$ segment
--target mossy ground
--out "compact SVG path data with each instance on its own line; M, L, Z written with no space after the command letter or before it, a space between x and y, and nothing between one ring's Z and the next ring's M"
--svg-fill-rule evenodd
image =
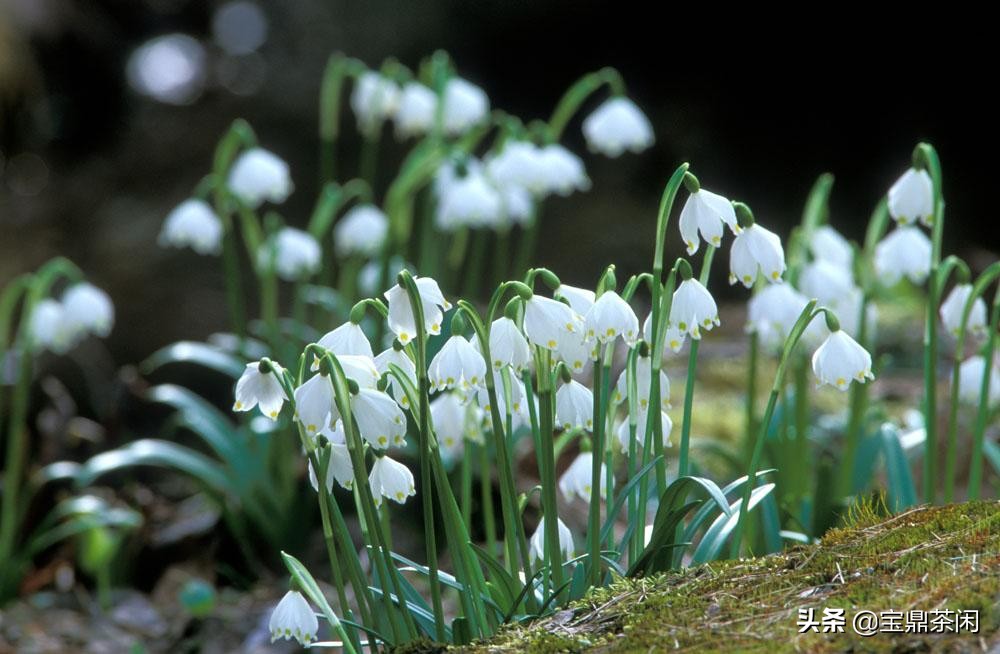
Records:
M822 652L999 651L1000 641L1000 502L977 502L940 507L920 507L885 519L865 510L857 511L851 526L830 531L818 545L799 546L784 553L746 560L719 562L644 579L622 579L566 609L529 625L509 628L490 641L461 650L469 653L546 652L652 652L661 651L734 652ZM853 632L850 621L857 609L880 610L980 610L979 634L878 634L865 638ZM798 610L812 607L820 617L823 608L846 608L847 624L844 634L798 633Z

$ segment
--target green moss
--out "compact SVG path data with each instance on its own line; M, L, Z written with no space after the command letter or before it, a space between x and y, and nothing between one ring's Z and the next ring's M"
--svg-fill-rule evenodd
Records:
M461 650L468 652L638 652L672 650L708 652L749 652L926 651L960 651L976 649L995 638L1000 618L1000 502L979 502L941 507L919 508L885 519L872 506L852 514L849 526L831 531L818 545L797 547L785 553L748 560L720 562L645 579L621 579L609 587L594 591L583 601L531 625L507 628L491 641ZM849 619L861 608L873 611L923 609L980 610L980 634L879 634L865 639L853 632ZM844 634L798 633L798 609L814 608L818 618L824 608L845 608L848 622Z

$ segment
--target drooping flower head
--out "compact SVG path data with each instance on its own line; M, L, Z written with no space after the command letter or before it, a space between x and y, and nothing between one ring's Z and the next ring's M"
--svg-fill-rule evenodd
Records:
M386 456L376 458L369 476L369 482L376 505L381 505L382 497L390 499L400 504L404 504L407 498L416 494L413 474L406 466Z
M608 290L600 295L584 316L584 327L586 339L597 339L602 345L612 341L620 336L629 346L634 345L639 335L639 326L637 317L629 304L622 299L615 291Z
M650 121L634 102L623 96L617 96L607 100L585 119L582 127L589 149L613 158L619 156L626 150L638 153L650 147L655 141Z
M529 342L540 347L554 351L572 340L578 340L582 338L583 318L569 306L561 302L535 294L525 302L524 319L524 331Z
M417 136L429 132L434 122L437 103L437 98L431 89L417 82L409 82L403 86L399 99L398 106L394 117L397 137L401 139L413 136Z
M356 117L359 130L363 132L369 132L377 128L385 120L393 116L398 106L400 98L400 88L395 82L378 72L372 71L366 71L357 78L350 99L350 105Z
M582 160L564 147L558 144L549 144L540 148L537 155L539 172L543 181L545 191L567 197L575 191L585 191L590 188L591 182L585 171Z
M701 329L709 330L720 324L717 305L709 292L697 279L691 278L681 282L674 293L670 313L670 325L677 328L683 334L688 334L694 339L701 339Z
M779 236L755 223L741 231L736 237L731 247L729 284L741 283L748 288L752 287L759 274L772 283L780 283L786 267L783 248Z
M959 372L959 399L970 404L978 405L980 401L983 380L986 370L986 360L981 354L967 358L961 365ZM994 362L991 367L989 387L987 393L987 400L990 407L995 407L1000 401L1000 370Z
M593 431L593 392L582 384L572 379L568 383L564 383L556 392L556 423L565 430L573 428L581 428L587 431Z
M789 334L809 300L788 284L772 284L764 287L749 300L746 332L756 334L762 345L770 349L780 348ZM816 325L820 325L814 320L809 326Z
M815 352L812 358L812 367L820 385L828 384L846 392L852 381L863 383L874 378L871 368L872 364L871 355L843 330L838 329L833 331Z
M571 501L575 495L587 503L591 501L593 452L580 452L560 478L558 484L560 490L567 501ZM606 498L607 482L606 466L602 462L600 476L600 494L602 498Z
M954 337L958 337L961 330L961 322L965 307L974 288L970 283L956 285L939 308L940 316L945 327ZM968 332L980 338L987 334L987 306L981 297L977 297L973 303L965 326Z
M236 385L233 411L250 411L256 406L260 406L262 414L273 420L277 419L287 395L277 377L283 374L283 368L275 363L269 362L265 365L259 362L248 363Z
M114 306L107 293L93 285L86 282L80 282L68 288L62 296L63 316L69 330L77 334L90 333L102 338L107 337L110 333L114 323Z
M525 337L512 319L505 316L494 321L490 327L489 340L489 346L493 369L499 370L508 365L518 374L531 363L531 349Z
M157 240L161 247L190 247L200 255L220 254L223 234L223 227L221 221L210 206L201 199L188 199L169 212Z
M486 364L481 353L463 336L453 335L447 340L442 348L433 358L428 368L428 377L433 390L455 389L464 393L470 392L485 382Z
M813 231L809 244L809 249L814 258L826 261L847 270L851 270L853 264L854 252L849 242L837 231L829 225L822 225Z
M931 269L932 243L918 226L898 226L876 246L874 262L876 273L886 286L892 286L905 276L914 284L922 284L926 279Z
M689 255L697 252L699 245L699 233L705 242L715 247L720 247L725 225L735 234L740 231L732 203L727 198L701 188L690 194L681 212L679 219L679 229Z
M382 391L371 388L361 388L351 398L352 412L357 423L361 437L374 447L380 449L385 449L391 446L400 447L405 446L406 420L401 408L394 399Z
M641 448L644 444L645 432L649 415L648 411L640 409L636 419L636 428L635 437L638 447ZM672 431L673 423L667 411L660 411L662 441L663 447L673 447L670 439L670 435ZM629 439L631 432L631 427L629 421L625 420L618 426L617 435L622 454L629 452Z
M545 559L545 516L540 519L538 526L530 539L530 554L532 561ZM557 518L557 530L559 541L559 547L564 558L568 559L572 557L574 550L572 533L562 520Z
M336 355L353 355L373 358L373 352L370 342L359 324L348 321L323 336L316 344Z
M377 207L370 204L361 204L350 209L340 220L334 229L334 246L338 257L357 255L369 257L378 254L382 249L388 230L388 217Z
M456 135L464 133L471 127L485 120L489 112L490 105L488 96L481 88L461 78L453 77L446 83L444 91L443 126L446 133Z
M314 237L307 232L292 227L283 227L263 243L258 254L258 264L264 270L274 269L280 278L287 281L296 281L312 275L319 270L321 259L321 247Z
M287 163L271 152L261 148L252 148L241 153L232 166L228 178L228 186L231 192L249 207L255 209L266 201L278 204L283 203L294 189Z
M388 325L401 344L406 345L417 335L416 321L407 290L397 283L384 294L388 304ZM425 331L430 334L440 334L444 311L449 310L452 305L444 297L436 281L428 277L413 277L421 301Z
M919 221L928 226L932 224L934 216L933 182L927 171L910 168L893 184L888 193L888 209L891 216L901 225L908 225Z
M271 615L269 622L269 628L272 643L279 639L290 640L294 638L303 646L307 646L316 639L319 626L316 615L302 594L297 591L288 591L277 605Z

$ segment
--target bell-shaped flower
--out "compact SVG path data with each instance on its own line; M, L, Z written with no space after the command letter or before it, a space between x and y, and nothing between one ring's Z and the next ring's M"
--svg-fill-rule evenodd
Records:
M471 127L485 120L489 112L490 106L489 100L485 92L477 86L461 78L453 77L446 83L444 91L443 126L446 133L453 135L461 134L465 132Z
M470 166L464 176L457 176L449 183L442 186L435 216L435 224L444 231L450 231L462 227L495 227L504 217L504 200L498 188L488 179L479 166Z
M683 332L675 325L668 324L664 336L664 345L674 353L678 353L686 342L687 334ZM649 313L643 323L643 337L648 343L653 343L652 326L652 314Z
M375 448L385 449L391 446L400 447L406 444L405 437L407 425L405 417L399 405L387 394L376 389L360 388L358 393L351 398L352 411L362 437Z
M502 228L514 225L529 226L533 220L535 200L528 190L518 186L499 187L502 201L502 219L498 226Z
M983 379L986 369L984 356L977 355L968 358L960 365L959 374L959 396L960 400L969 404L978 405L980 401ZM987 400L990 407L995 407L1000 401L1000 370L994 362L991 367L989 388L987 394Z
M388 325L401 344L406 345L417 335L416 321L407 290L397 284L384 293L388 306ZM452 305L444 297L436 281L428 277L413 277L421 302L424 319L424 328L428 334L440 335L443 312L449 310Z
M518 374L531 364L531 349L525 337L518 328L514 321L504 316L494 321L490 327L489 340L490 353L494 370L499 370L508 365Z
M379 253L384 245L388 229L388 220L385 214L376 206L369 204L361 204L350 209L341 219L334 228L334 246L336 254L341 258L356 255L370 257Z
M848 240L830 225L822 225L814 230L810 238L809 249L815 259L823 260L846 270L851 270L853 264L854 252Z
M904 276L915 284L921 284L926 280L931 268L932 244L928 237L917 226L898 226L876 246L874 264L876 273L886 286L893 286Z
M332 492L334 480L345 490L353 490L354 480L354 473L349 450L347 446L342 421L339 421L334 429L326 428L319 433L327 439L329 450L329 458L325 483L328 492ZM308 467L310 483L314 490L318 492L318 482L316 473L310 460Z
M510 140L504 143L500 151L487 159L486 164L486 169L489 176L495 183L504 188L513 187L520 187L539 197L548 192L547 180L544 171L540 148L529 141Z
M584 316L584 327L586 338L591 339L595 338L604 345L620 336L629 346L634 345L639 335L639 328L638 319L630 305L626 302L614 291L605 291L596 301Z
M235 399L233 407L233 411L250 411L256 406L260 407L262 414L276 421L284 402L288 399L282 386L278 380L283 373L283 368L274 362L269 364L272 369L265 373L260 371L261 365L258 361L247 364L235 387Z
M334 355L344 373L344 375L347 379L352 380L361 388L366 389L372 389L376 388L381 375L374 363L373 359L366 355L345 355Z
M55 299L46 298L39 301L34 307L30 319L30 332L32 340L36 347L49 350L58 354L66 353L76 342L79 335L77 331L71 328L65 316L65 310L63 305Z
M258 254L258 264L262 270L274 270L281 279L288 281L297 281L313 274L319 270L322 256L321 247L317 240L307 232L292 227L283 227L263 243Z
M406 466L386 456L382 456L377 458L369 475L369 483L376 505L380 507L383 497L401 504L405 503L407 498L416 494L413 474Z
M587 431L593 431L593 394L591 390L575 380L571 381L562 385L556 392L556 424L566 431L573 428L581 428Z
M862 321L861 311L864 304L864 293L859 287L853 287L847 294L839 298L829 305L840 319L842 329L853 336L860 332ZM869 302L864 316L868 337L873 339L876 332L878 311L875 302ZM824 334L825 326L821 321L812 321L802 336L809 343L817 343L821 341Z
M529 342L537 346L554 351L569 341L582 339L583 320L581 316L569 306L558 301L535 294L525 304L523 325L525 334Z
M106 292L86 282L80 282L68 288L62 296L63 314L70 330L79 333L88 332L103 338L109 335L114 323L114 305Z
M540 519L538 526L530 539L530 557L532 561L543 560L545 556L545 516ZM557 518L557 530L559 541L559 547L564 559L572 558L574 551L573 537L568 527L564 524L562 520Z
M635 424L636 426L635 437L639 449L644 445L645 435L649 413L644 410L639 410ZM670 435L672 431L673 423L666 411L660 411L662 440L663 448L671 447ZM625 419L618 427L617 436L622 453L627 453L629 450L629 438L631 433L631 429L629 421Z
M426 133L430 131L434 123L437 104L437 97L431 89L417 82L409 82L402 89L394 118L397 137L401 139Z
M888 193L888 212L901 225L906 225L914 223L918 220L928 226L932 224L934 216L934 199L933 182L927 171L910 168L893 184Z
M316 614L301 593L297 591L290 590L283 597L272 612L269 622L269 628L272 643L280 639L290 640L294 638L303 646L307 646L316 639L319 626Z
M554 291L554 297L566 300L571 308L581 316L585 316L596 301L596 295L594 291L565 284L560 284L558 288Z
M457 454L461 453L467 429L467 421L468 407L464 405L461 398L456 393L442 393L430 402L431 419L438 443L443 455L447 458L454 458Z
M309 436L314 437L322 430L331 426L340 416L334 402L334 391L330 377L322 374L316 374L293 391L295 406L295 419L299 421Z
M223 235L223 226L219 218L207 203L198 199L188 199L172 210L165 220L158 238L158 243L163 247L190 247L199 254L220 254Z
M811 262L804 267L799 277L798 283L799 289L807 298L814 298L824 305L832 305L841 298L849 294L854 287L853 277L850 269L842 267L823 259L818 259Z
M786 267L783 248L779 236L755 223L738 233L732 245L730 253L730 271L729 278L730 284L741 283L748 288L752 287L759 273L770 282L781 282Z
M589 363L597 359L599 355L599 344L595 339L588 340L582 332L571 335L563 341L554 353L556 360L563 361L573 375L581 375L587 373L589 369Z
M546 191L566 197L576 191L585 191L590 188L591 182L585 171L582 160L564 147L558 144L549 144L540 148L538 154L538 168L544 182Z
M950 334L957 338L961 330L961 323L964 310L973 289L972 284L957 284L952 290L939 309L940 316L943 324ZM968 332L980 338L987 334L987 306L981 297L977 297L973 303L966 324Z
M636 360L635 372L636 376L636 404L640 411L645 411L649 408L650 391L652 375L651 357L638 356ZM628 395L628 372L627 367L619 376L612 397L613 401L617 404L627 399ZM661 368L659 372L660 388L660 410L670 409L670 383L666 374Z
M394 115L398 106L400 98L400 88L394 81L375 71L366 71L359 76L355 82L350 98L350 105L356 117L359 130L367 133L378 128L383 121Z
M582 127L589 149L613 158L619 156L626 150L638 153L650 147L654 142L654 135L650 121L634 102L623 96L617 96L607 100L584 120Z
M752 296L748 303L748 316L746 331L757 335L760 343L769 349L781 348L801 313L808 303L808 299L788 284L769 284ZM815 319L810 325L819 324Z
M512 425L514 429L530 425L530 416L526 399L526 394L523 382L515 376L509 376L509 400ZM506 393L503 378L504 372L494 372L494 385L497 401L499 415L503 418L507 416L508 397ZM477 402L489 421L492 408L489 398L488 391L484 385L477 391Z
M463 336L453 335L447 340L442 348L433 358L428 368L428 377L433 390L455 389L464 392L472 390L485 383L486 363L481 353Z
M679 229L688 254L693 254L699 249L699 236L712 246L720 247L726 224L734 234L740 231L732 203L727 198L703 189L690 194L681 212L679 219Z
M812 359L813 371L818 380L818 385L828 384L845 392L848 388L852 380L863 383L874 378L871 368L872 362L870 354L849 335L841 329L831 333L824 342L814 353Z
M359 324L348 321L323 336L316 344L337 356L344 355L364 356L370 359L374 356L370 342Z
M717 306L709 291L696 279L692 278L681 282L675 291L673 296L670 314L670 324L675 327L683 334L688 334L694 339L701 339L701 329L709 330L720 324Z
M251 148L240 154L230 169L227 184L231 192L250 208L255 209L266 201L278 204L283 203L294 189L291 179L288 164L271 152L261 148Z
M574 460L559 479L558 484L560 490L567 501L571 501L575 495L586 502L591 501L593 452L581 452ZM602 462L600 474L600 494L602 498L606 498L607 484L606 466Z
M388 389L399 404L404 408L409 408L410 403L403 387L398 379L390 373L390 364L398 367L414 386L416 386L416 369L414 363L404 351L390 347L378 355L374 361L376 368L380 375L388 375L389 383Z

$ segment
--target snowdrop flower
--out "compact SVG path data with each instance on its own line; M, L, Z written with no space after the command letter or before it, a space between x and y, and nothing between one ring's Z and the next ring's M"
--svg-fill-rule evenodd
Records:
M888 209L891 216L901 225L911 224L919 220L927 226L932 224L934 216L934 209L933 182L927 171L910 168L893 184L888 193Z
M78 335L69 326L65 316L65 310L62 304L56 300L47 298L38 302L33 309L30 320L30 330L33 342L39 347L60 354L65 353L74 345Z
M746 332L756 334L764 346L770 348L781 347L801 313L808 303L808 299L788 284L769 284L751 297L748 304L748 316ZM809 326L819 323L814 320Z
M339 414L334 403L334 394L332 382L328 376L320 373L315 375L294 390L293 394L295 402L295 419L300 422L308 435L313 437L339 419Z
M709 292L697 279L692 278L682 281L674 293L670 313L670 324L677 327L681 333L686 333L694 339L701 339L701 329L709 330L720 324L716 303Z
M850 269L843 268L828 261L820 259L807 264L802 271L799 278L799 287L802 293L808 298L816 298L821 304L831 305L841 298L849 294L854 287L853 278Z
M814 353L812 359L812 367L820 385L828 384L846 392L852 380L863 383L874 378L871 368L871 355L844 331L838 329L830 334L824 342Z
M654 142L653 130L649 120L641 110L628 98L617 96L606 101L584 120L582 129L590 150L613 158L619 156L626 150L638 153L650 147Z
M530 553L532 561L543 560L545 557L545 519L544 515L540 520L535 532L530 539ZM562 520L557 518L557 522L559 542L560 549L564 558L568 559L572 557L574 550L572 533Z
M645 431L648 419L648 412L644 410L639 410L636 420L636 433L635 438L640 449L644 443L645 437ZM662 440L663 447L673 447L669 437L672 431L673 423L666 411L660 411ZM618 426L617 435L622 454L629 452L629 439L631 431L629 421L625 420Z
M972 284L957 284L950 293L939 309L942 322L947 330L956 338L960 335L962 315L968 299L972 292ZM973 335L980 338L986 335L987 331L986 315L987 311L986 305L981 297L977 297L974 301L968 317L966 327Z
M332 492L334 480L346 490L353 490L354 478L353 468L343 429L343 422L339 421L334 429L326 428L320 432L320 435L325 436L329 444L330 452L325 484L328 492ZM309 481L314 490L318 492L318 482L316 473L310 460L308 465Z
M381 252L388 230L388 220L385 214L376 206L369 204L362 204L354 207L343 216L334 229L334 239L335 251L339 257L347 257L352 255L373 256Z
M514 429L524 426L530 426L530 417L525 399L526 392L523 382L516 377L510 376L510 412ZM507 398L502 377L503 373L494 372L494 384L497 400L499 415L504 418L507 414ZM478 389L477 397L478 403L484 413L488 416L492 410L487 389L483 386Z
M574 379L560 386L556 393L556 421L565 431L575 427L584 429L591 432L593 428L593 394L591 390Z
M740 231L732 245L730 255L730 271L729 280L731 285L738 281L748 288L752 287L760 272L768 281L780 283L786 267L783 248L779 236L755 223Z
M651 357L638 356L636 360L636 400L639 410L644 412L648 410L652 372ZM660 410L670 409L670 383L666 374L661 368L659 372L660 386ZM628 378L626 369L619 375L613 396L613 401L618 404L627 398Z
M975 405L979 404L983 378L985 371L985 361L984 357L977 355L968 358L961 364L959 372L959 398L964 402ZM1000 402L1000 371L995 363L991 366L990 383L988 391L988 404L993 406Z
M388 325L401 344L406 345L417 335L415 318L406 289L397 284L384 293L388 306ZM443 311L449 310L452 305L444 297L436 281L428 277L413 277L421 301L426 331L430 334L440 334Z
M571 308L581 316L585 316L596 301L596 295L594 291L565 284L560 284L554 292L554 297L566 300Z
M678 353L686 342L687 334L683 332L675 325L669 324L668 320L668 325L665 331L664 338L664 345L670 349L673 353ZM643 337L647 342L652 343L653 339L652 330L652 314L649 313L643 323Z
M699 245L699 233L706 243L719 248L724 231L723 225L727 225L734 234L740 231L732 204L726 197L701 189L690 194L681 212L679 219L679 228L689 256L697 252Z
M582 160L577 156L559 144L549 144L539 149L538 156L538 163L545 186L545 190L565 197L578 190L585 191L590 188L591 182L585 171Z
M599 347L596 341L586 339L582 332L571 335L561 343L555 352L556 359L564 362L574 376L586 373L588 369L588 363L597 359L599 355Z
M81 282L69 287L62 296L63 314L69 329L77 333L89 332L103 338L109 335L114 322L114 306L109 296L102 290L86 282Z
M574 495L587 502L591 501L593 452L580 452L560 478L558 484L560 490L567 501L572 500ZM606 467L602 462L600 476L600 494L602 498L606 498L607 482Z
M628 346L634 345L638 337L639 329L638 319L631 307L614 291L605 291L596 301L584 317L584 328L587 340L595 338L602 344L612 342L620 335Z
M303 646L307 646L316 638L319 626L316 615L301 593L297 591L288 591L275 608L271 615L269 622L269 628L272 643L279 639L296 640Z
M453 335L447 340L442 348L433 358L428 368L428 376L433 390L438 391L446 389L454 389L466 392L475 388L484 383L486 372L486 363L480 352L475 349L468 339L459 335Z
M434 123L437 100L436 96L431 89L417 82L409 82L403 88L399 98L398 107L394 117L397 137L401 139L411 136L419 135L430 131Z
M532 143L527 141L512 140L505 143L499 153L490 157L486 163L487 174L501 187L522 187L537 196L544 195L548 189L540 149Z
M841 325L845 332L852 335L858 334L861 328L862 322L861 310L864 303L864 293L859 287L853 287L848 293L832 302L830 306L840 319ZM875 334L878 313L876 303L869 303L865 315L866 327L869 338L873 338ZM818 321L812 321L804 332L804 336L809 342L817 343L822 338L817 338L817 334L821 333L824 325Z
M391 445L398 447L405 445L406 419L399 405L387 394L376 389L360 388L358 393L351 398L352 411L361 436L375 448L384 449Z
M364 332L358 324L348 321L323 336L316 344L335 355L353 355L362 356L372 359L373 351L370 343Z
M506 366L510 366L518 375L531 363L531 349L526 339L513 320L504 316L494 321L490 327L489 338L489 348L494 370L499 370Z
M287 395L278 380L284 371L282 367L275 363L271 362L266 365L256 362L248 363L236 384L233 411L249 411L259 405L262 413L273 420L277 419Z
M876 272L886 286L894 286L904 275L915 284L922 284L930 272L932 247L930 240L917 226L898 226L876 246L874 264Z
M258 208L263 202L268 201L278 204L283 203L291 193L294 188L287 163L269 151L261 148L252 148L245 151L238 157L230 170L227 185L234 195L252 209Z
M455 135L463 133L471 127L485 119L489 111L489 100L485 92L477 86L461 78L453 77L446 84L444 91L443 126L447 134Z
M435 219L436 224L440 229L448 231L465 226L475 227L496 226L504 215L504 200L499 191L488 179L477 165L469 168L464 177L457 177L445 186L440 194Z
M220 254L223 234L223 227L219 218L207 203L198 199L188 199L176 207L168 214L158 238L161 247L190 247L199 254Z
M346 378L355 382L360 388L367 389L375 389L381 376L374 363L373 359L366 355L351 355L343 354L341 355L334 355L342 370Z
M820 259L847 270L851 270L853 264L854 252L846 238L829 225L822 225L813 231L809 245L809 249L815 259Z
M416 494L413 474L406 466L386 456L376 458L369 476L369 482L376 505L380 507L383 497L390 499L401 504L405 503L406 498Z
M395 82L379 73L374 71L367 71L356 79L350 99L350 105L356 117L359 130L363 132L369 132L379 127L383 121L392 116L396 111L400 98L400 89Z
M380 375L389 374L389 389L392 395L403 408L409 408L409 400L401 384L394 375L390 375L390 365L394 365L400 368L408 379L416 386L416 369L413 362L404 351L390 347L378 355L374 361L376 368Z
M273 268L281 279L288 281L295 281L310 276L319 270L321 259L321 247L314 237L304 231L289 227L283 227L262 245L258 254L258 263L264 271Z
M567 342L574 339L579 340L582 336L582 317L569 306L553 299L543 297L536 294L525 302L524 319L523 323L525 335L530 343L554 351Z
M433 427L443 454L448 458L452 458L461 452L465 436L467 408L463 404L461 399L456 393L443 393L430 402L430 410Z

